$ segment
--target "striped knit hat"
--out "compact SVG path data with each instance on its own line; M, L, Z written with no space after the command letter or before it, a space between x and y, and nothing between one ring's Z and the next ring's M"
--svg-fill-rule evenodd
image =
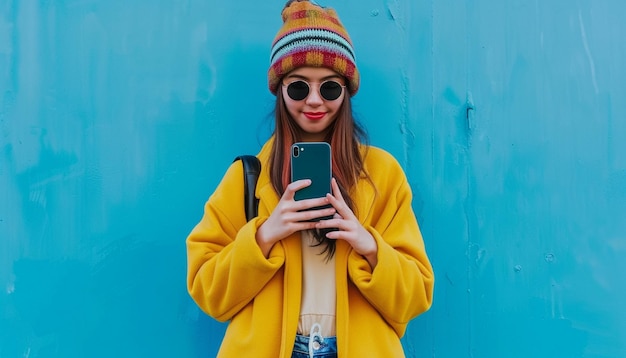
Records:
M325 67L335 71L346 78L349 92L353 95L359 90L359 73L356 67L353 46L348 34L333 9L320 7L313 1L293 0L288 2L282 12L283 25L277 34L272 45L268 78L270 91L275 95L282 77L294 69L305 66L320 67Z

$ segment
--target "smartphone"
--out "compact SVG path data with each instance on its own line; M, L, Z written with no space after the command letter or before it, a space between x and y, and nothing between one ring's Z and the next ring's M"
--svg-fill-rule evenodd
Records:
M302 179L311 179L311 185L297 191L294 198L295 200L299 200L325 197L327 193L331 193L332 161L330 144L324 142L299 142L292 145L291 150L291 182ZM333 218L332 216L316 218L312 221L316 221ZM330 207L330 203L329 205L308 209L311 210Z

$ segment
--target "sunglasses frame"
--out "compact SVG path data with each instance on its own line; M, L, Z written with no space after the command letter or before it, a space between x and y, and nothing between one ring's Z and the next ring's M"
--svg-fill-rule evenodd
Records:
M345 90L347 86L342 84L336 80L331 79L320 82L309 82L303 79L296 79L288 83L282 83L287 89L287 94L289 98L295 101L300 101L304 100L309 96L311 92L312 84L318 84L318 90L320 97L326 101L334 101L340 98L342 94ZM300 99L293 98L289 92L289 86L300 82L304 83L308 86L308 91L304 97ZM332 99L327 98L324 94L322 90L322 86L327 83L334 83L338 85L341 89L341 91L337 97Z

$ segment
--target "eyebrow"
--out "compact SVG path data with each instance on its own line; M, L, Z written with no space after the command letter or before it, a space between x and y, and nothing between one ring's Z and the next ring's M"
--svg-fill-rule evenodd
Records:
M340 75L336 74L331 74L333 75L326 76L320 79L320 82L325 81L331 79L342 79L342 77ZM287 75L286 78L294 78L310 81L311 79L306 77L306 76L295 74L289 74L291 75Z

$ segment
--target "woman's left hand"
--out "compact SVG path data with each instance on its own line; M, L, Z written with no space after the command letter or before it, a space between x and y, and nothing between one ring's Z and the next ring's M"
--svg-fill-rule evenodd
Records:
M335 178L331 178L332 195L327 193L327 198L332 206L336 209L336 213L332 219L320 221L316 226L318 229L329 228L334 228L338 230L329 232L326 236L331 239L344 240L350 244L357 253L365 257L373 270L377 263L377 253L378 249L376 241L370 233L363 227L345 201L341 193Z

